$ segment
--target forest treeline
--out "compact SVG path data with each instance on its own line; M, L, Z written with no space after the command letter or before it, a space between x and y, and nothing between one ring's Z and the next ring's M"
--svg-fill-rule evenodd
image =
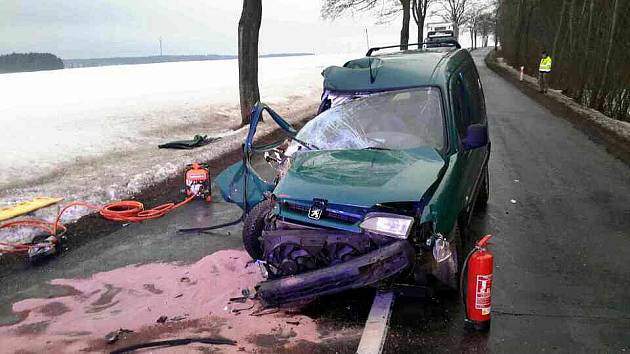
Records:
M630 0L563 0L553 1L531 0L501 0L498 9L498 31L504 57L508 63L517 68L524 65L528 74L537 75L540 51L546 50L553 58L553 69L551 77L551 87L562 89L563 93L580 103L600 111L611 117L630 122Z
M50 70L63 69L64 65L61 59L54 55L49 53L12 53L14 54L0 55L0 73L27 72L31 71Z

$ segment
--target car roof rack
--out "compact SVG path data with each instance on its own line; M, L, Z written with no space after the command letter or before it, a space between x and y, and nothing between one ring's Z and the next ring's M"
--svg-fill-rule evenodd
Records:
M404 45L402 44L398 45L394 45L379 47L373 47L368 50L366 54L367 57L371 56L375 52L383 49L396 48L401 48L404 46L418 46L419 49L422 45L429 44L434 45L438 44L443 45L441 44L451 45L456 48L460 50L461 46L455 39L440 39L442 40L431 42L425 42L413 43Z

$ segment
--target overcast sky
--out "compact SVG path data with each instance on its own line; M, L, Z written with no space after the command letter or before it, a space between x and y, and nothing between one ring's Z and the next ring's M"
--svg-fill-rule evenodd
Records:
M0 54L15 52L51 52L63 58L87 58L121 56L142 56L159 54L158 38L163 36L164 54L237 54L237 26L242 4L240 0L0 0ZM364 27L368 27L371 45L398 43L400 22L397 18L391 24L376 26L374 18L366 16L349 16L333 22L322 20L319 14L321 0L263 0L263 15L260 44L261 53L313 52L318 53L351 52L364 51L366 47ZM412 26L411 39L416 36Z

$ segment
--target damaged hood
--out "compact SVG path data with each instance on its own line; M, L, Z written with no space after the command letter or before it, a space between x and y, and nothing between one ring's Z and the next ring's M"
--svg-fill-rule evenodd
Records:
M425 191L440 178L445 162L435 149L427 147L408 150L342 150L308 151L297 153L293 158L291 168L273 191L278 198L309 201L315 198L324 199L331 203L366 207L370 207L378 203L420 200Z

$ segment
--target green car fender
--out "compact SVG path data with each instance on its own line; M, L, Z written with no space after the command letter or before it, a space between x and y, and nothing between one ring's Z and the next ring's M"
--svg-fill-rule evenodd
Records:
M444 173L431 198L427 205L423 210L420 220L421 223L432 222L434 232L447 235L453 230L459 214L464 206L463 198L464 190L461 185L460 181L465 172L463 164L459 163L457 154L454 154L447 158L447 164Z

